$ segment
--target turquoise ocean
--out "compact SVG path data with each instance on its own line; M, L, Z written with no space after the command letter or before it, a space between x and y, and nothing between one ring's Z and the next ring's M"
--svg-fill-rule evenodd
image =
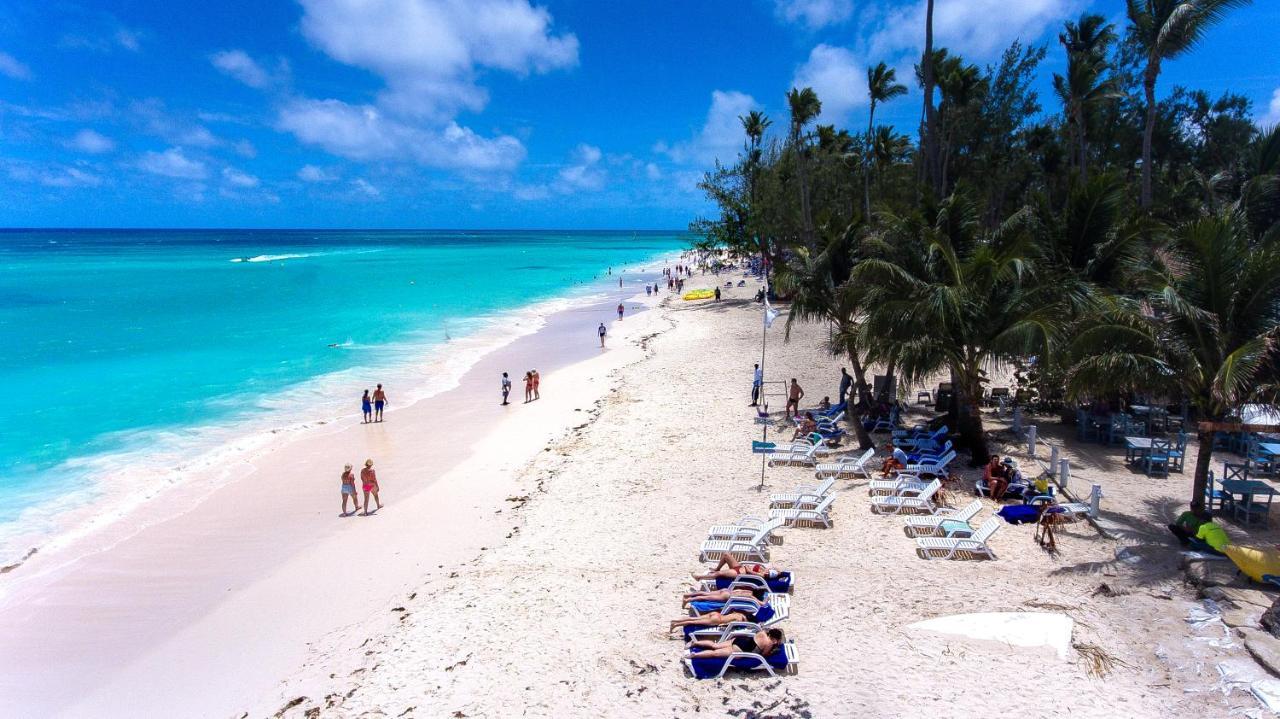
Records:
M61 510L90 506L116 483L170 483L215 448L263 441L263 430L278 431L358 410L360 391L378 381L428 394L444 388L482 354L536 327L537 314L617 287L607 269L657 270L657 261L688 248L688 237L676 232L448 231L0 230L0 391L7 398L0 415L0 550L16 550L11 541L53 530Z

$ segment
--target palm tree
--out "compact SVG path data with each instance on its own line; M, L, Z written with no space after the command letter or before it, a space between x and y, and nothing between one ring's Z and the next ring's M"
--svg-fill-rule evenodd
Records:
M761 147L764 135L768 128L773 123L762 111L752 110L747 115L738 117L748 138L747 155L745 167L749 201L748 212L748 225L752 224L753 220L750 216L751 210L756 207L757 201L756 187L758 179L762 152ZM760 254L762 259L766 256L765 239L757 232L753 232L760 247Z
M868 246L877 256L862 260L852 271L851 284L865 286L864 306L870 309L864 327L864 343L875 348L874 359L897 358L900 375L909 381L920 382L940 371L951 371L958 404L956 420L963 445L970 450L975 465L986 462L988 453L979 405L987 365L1026 355L1049 356L1063 326L1075 313L1074 283L1059 281L1038 265L1043 257L1031 211L1017 212L993 232L983 232L975 205L958 194L943 200L931 224L917 218L882 215L886 231Z
M791 119L790 130L790 143L795 154L797 173L799 179L804 243L812 252L816 249L807 173L807 149L803 131L805 126L820 114L821 103L813 89L808 87L802 89L793 88L787 96Z
M871 212L870 177L870 158L874 155L871 150L874 130L874 116L878 102L886 102L906 94L907 88L896 81L896 70L887 66L885 62L880 62L873 68L868 68L867 73L868 93L870 102L867 139L867 154L868 162L864 171L865 213L869 218Z
M1066 76L1054 73L1054 87L1063 105L1077 143L1077 160L1080 181L1087 181L1088 141L1088 124L1100 105L1120 96L1116 80L1102 77L1109 67L1106 59L1107 47L1116 39L1113 27L1100 15L1086 13L1081 16L1078 22L1066 22L1064 31L1058 38L1067 50L1068 62Z
M1221 20L1229 10L1249 4L1251 0L1126 0L1128 16L1132 26L1132 34L1144 52L1146 60L1143 76L1146 110L1142 147L1142 182L1140 202L1143 209L1149 209L1152 202L1152 179L1151 150L1156 117L1155 88L1164 60L1171 60L1193 49L1211 26Z
M1245 219L1236 211L1196 219L1177 228L1168 247L1137 268L1132 279L1142 292L1137 299L1115 300L1094 325L1079 334L1071 349L1076 360L1068 375L1072 394L1133 391L1179 394L1195 407L1200 420L1223 420L1275 380L1280 340L1280 233L1272 232L1258 241L1251 241ZM1199 445L1191 498L1204 498L1213 445L1213 431L1198 431Z

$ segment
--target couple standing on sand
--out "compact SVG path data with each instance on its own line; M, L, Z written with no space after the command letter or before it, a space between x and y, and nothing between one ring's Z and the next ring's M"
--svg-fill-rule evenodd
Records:
M535 400L540 399L540 376L537 369L529 370L524 376L525 390L525 403ZM502 372L500 392L501 390L502 400L501 405L510 405L508 399L512 384L507 372Z
M381 422L383 418L383 409L388 400L381 384L377 384L371 398L369 390L365 390L361 400L363 416L363 423L377 422Z
M363 506L365 510L364 515L369 515L368 506L371 494L377 505L377 510L381 510L382 506L379 495L379 486L372 459L367 459L360 474L364 499ZM348 498L351 498L355 505L354 510L361 510L361 504L356 492L355 481L352 464L346 464L341 478L342 510L341 517L351 516L347 509Z

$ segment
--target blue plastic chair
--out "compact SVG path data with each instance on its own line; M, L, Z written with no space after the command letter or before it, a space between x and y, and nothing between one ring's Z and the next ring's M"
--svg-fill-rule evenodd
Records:
M1167 477L1170 467L1172 443L1167 439L1152 439L1151 448L1144 460L1146 465L1146 473L1148 477Z

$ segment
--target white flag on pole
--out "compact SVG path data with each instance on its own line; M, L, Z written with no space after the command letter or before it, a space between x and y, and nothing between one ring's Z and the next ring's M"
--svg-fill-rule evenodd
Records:
M764 323L766 328L770 328L777 316L778 318L779 313L771 307L766 296L764 304L765 306Z

